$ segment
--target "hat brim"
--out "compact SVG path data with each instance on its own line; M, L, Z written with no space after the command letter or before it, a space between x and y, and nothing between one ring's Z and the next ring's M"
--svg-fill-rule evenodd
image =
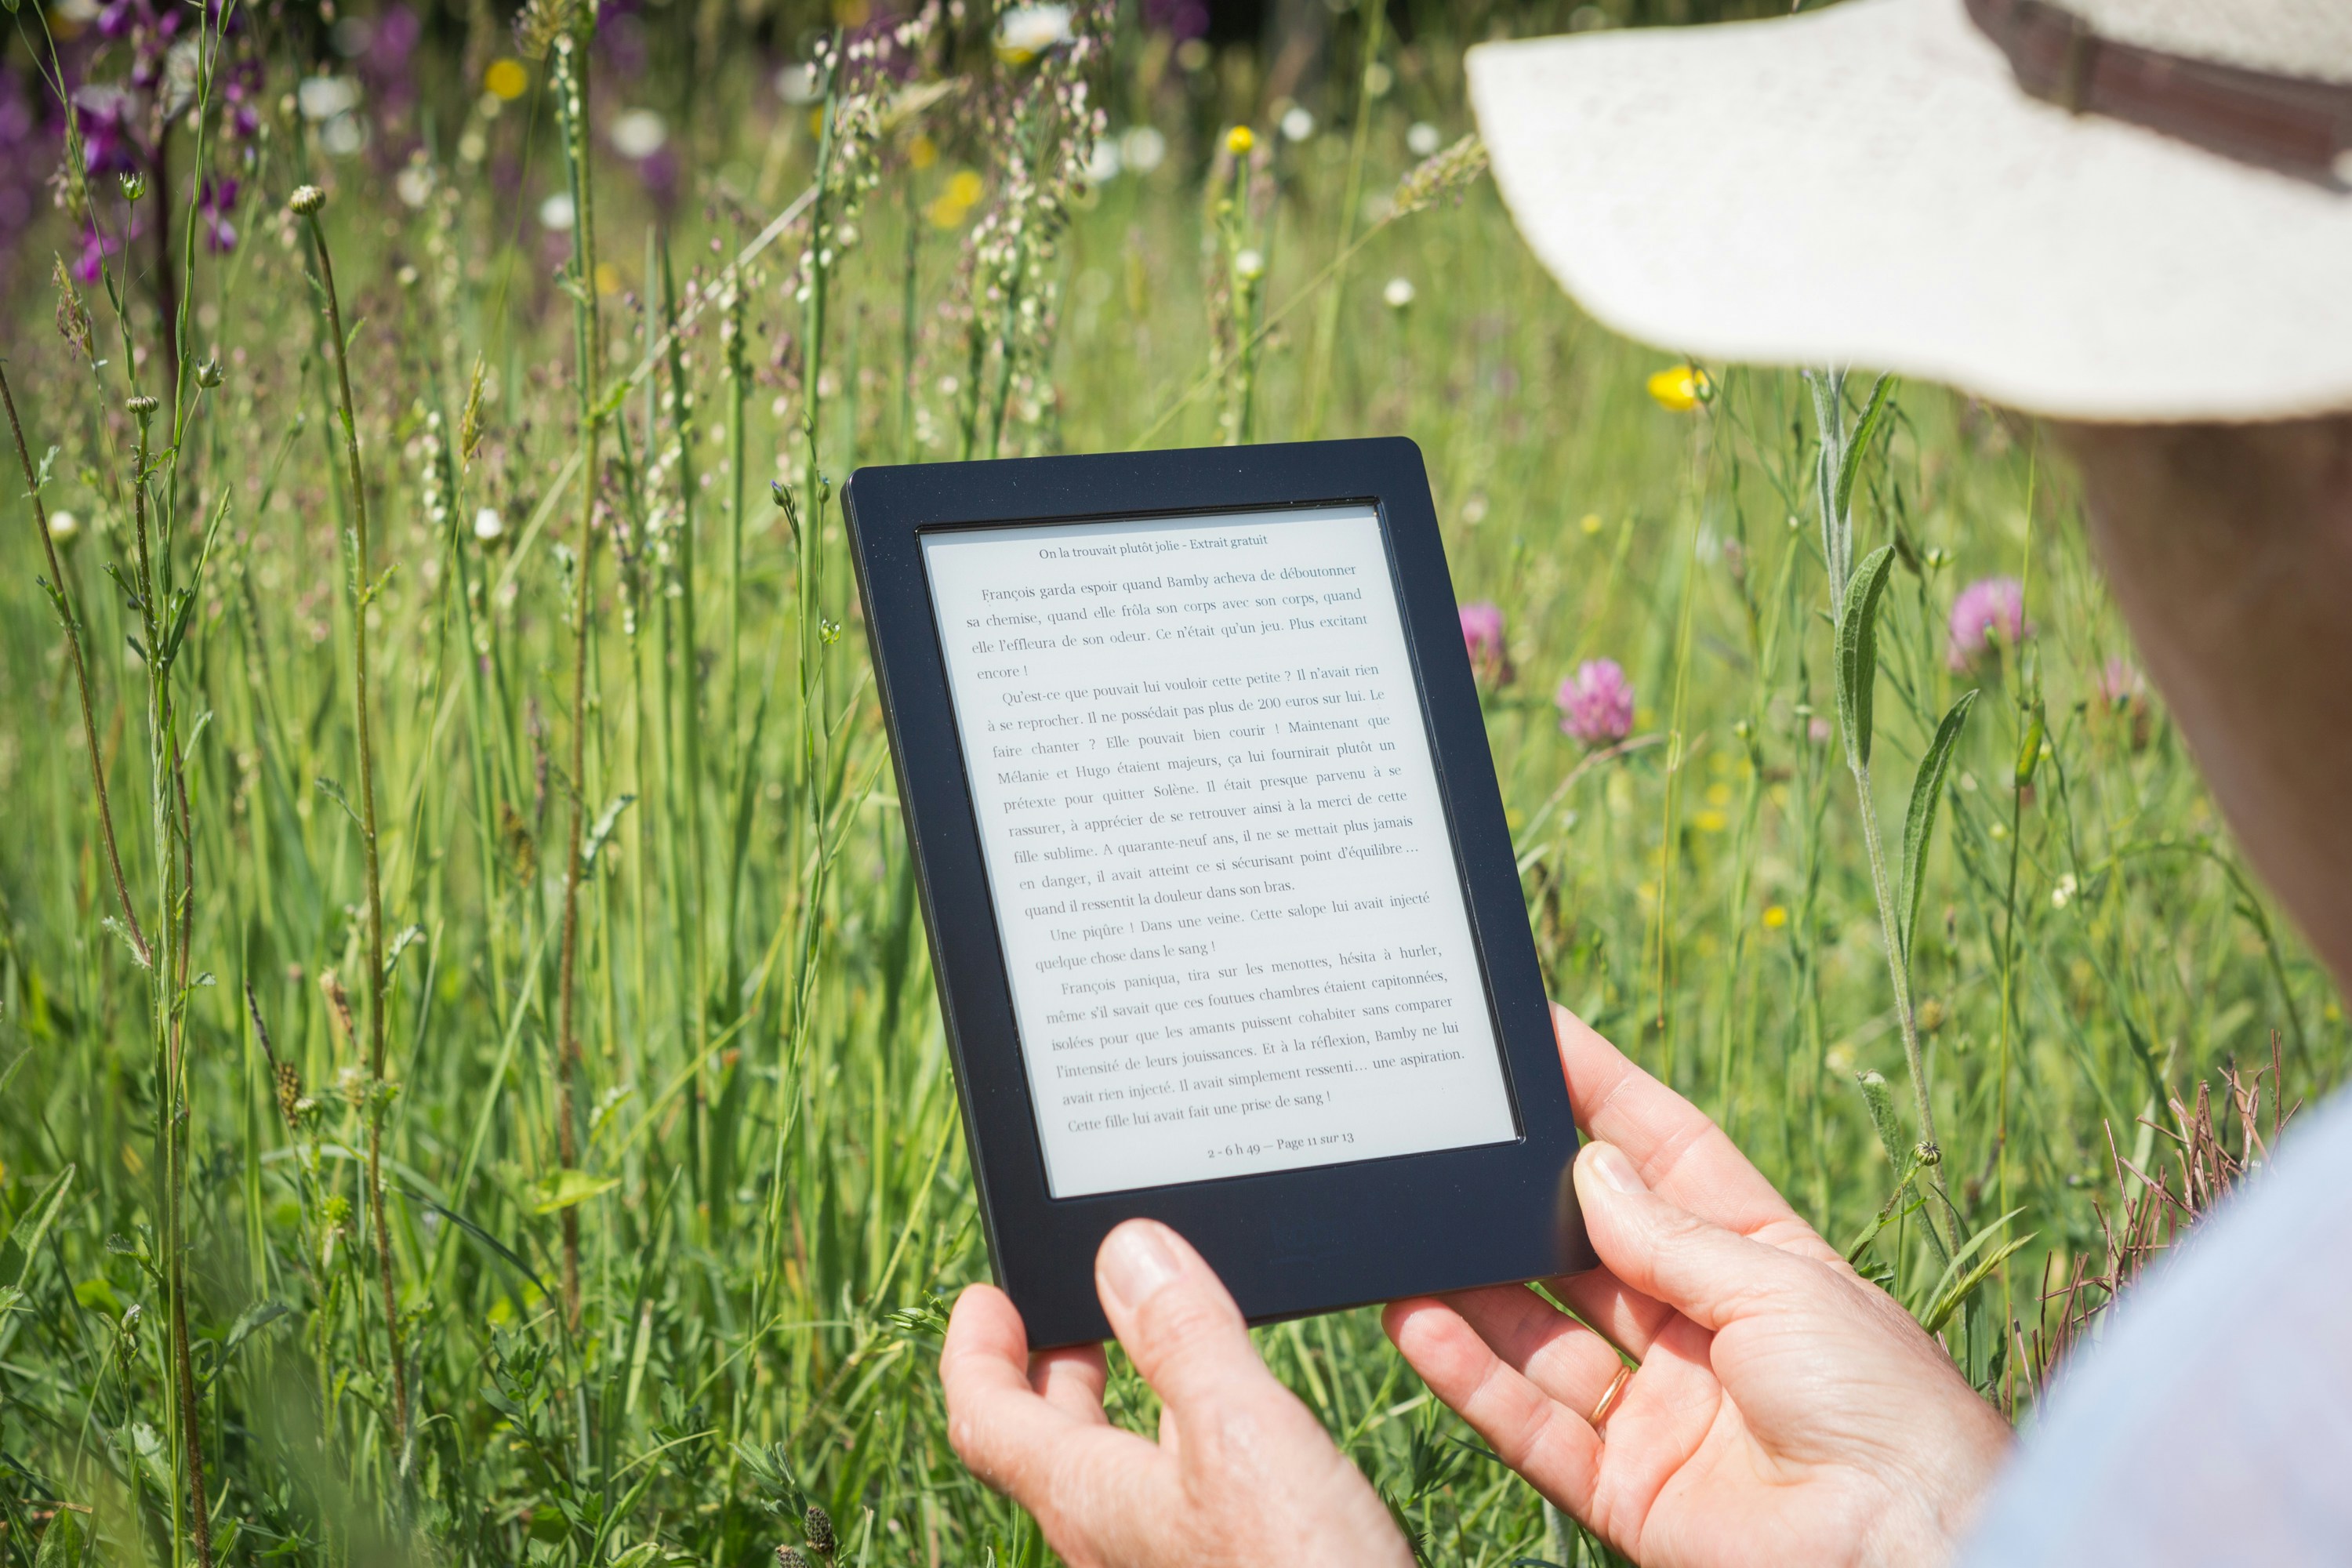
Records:
M2022 95L2000 51L1968 22L1959 0L1855 0L1811 16L1687 28L1605 32L1473 48L1466 59L1472 100L1502 195L1538 258L1596 318L1625 334L1679 352L1756 363L1863 365L1937 380L2027 411L2092 421L2261 420L2352 407L2352 195L2245 164L2127 124L2069 113Z

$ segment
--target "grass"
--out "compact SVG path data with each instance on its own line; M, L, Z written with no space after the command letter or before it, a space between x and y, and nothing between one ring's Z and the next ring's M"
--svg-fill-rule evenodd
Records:
M1528 258L1467 150L1416 169L1409 126L1467 130L1453 47L1341 25L1334 56L1381 66L1384 95L1329 89L1310 136L1282 137L1242 55L1186 68L1139 33L1015 63L940 23L913 91L882 90L855 49L819 58L817 102L785 108L753 69L631 79L562 6L537 5L520 98L471 91L450 59L419 58L417 103L365 108L371 150L336 155L335 123L272 110L241 132L225 87L250 58L274 105L308 44L256 21L199 30L204 131L172 131L176 187L78 192L103 229L173 225L173 287L158 290L149 240L61 296L26 258L80 245L60 218L15 260L5 361L29 468L0 513L0 1558L11 1563L759 1563L827 1511L844 1564L1037 1562L1035 1531L953 1461L932 1372L944 1301L987 1270L834 488L857 463L1398 431L1424 448L1460 596L1502 605L1511 674L1484 701L1550 987L1720 1121L1803 1211L1933 1326L1988 1395L2020 1408L2062 1340L2042 1300L2108 1253L2120 1156L2151 1171L2185 1101L2226 1061L2278 1059L2295 1096L2339 1078L2346 1035L2336 994L2245 878L2181 745L2147 694L2100 688L2128 642L2083 552L2069 481L2031 426L1937 390L1715 367L1691 407L1646 390L1670 361L1586 321ZM1559 1552L1535 1498L1435 1408L1360 1311L1264 1330L1265 1355L1391 1497L1431 1560L1494 1565ZM1853 444L1850 561L1881 563L1871 766L1847 766L1832 534L1822 528L1822 423ZM1948 667L1944 621L1961 585L1997 574L2023 580L2032 636L1966 673ZM1619 660L1639 698L1626 744L1589 755L1560 732L1551 687L1591 658ZM690 199L672 213L610 140L616 110L663 100ZM1091 188L1069 178L1107 107L1109 134L1150 125L1169 155ZM235 249L204 247L189 169L239 175ZM1923 846L1910 784L1948 712L1970 690ZM1122 1370L1114 1415L1150 1428L1150 1394ZM477 32L469 71L513 46Z

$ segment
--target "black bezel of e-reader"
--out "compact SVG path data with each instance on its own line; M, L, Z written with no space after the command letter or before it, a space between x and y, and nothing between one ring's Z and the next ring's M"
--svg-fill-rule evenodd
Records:
M1129 1216L1150 1215L1175 1227L1213 1264L1251 1321L1280 1320L1408 1296L1557 1276L1593 1262L1566 1173L1579 1144L1424 466L1412 440L1390 438L864 468L845 487L845 506L985 1229L997 1280L1022 1311L1033 1349L1098 1341L1108 1332L1094 1288L1093 1261L1103 1236ZM1052 1196L919 535L934 531L1370 503L1381 519L1518 1133L1511 1142L1060 1199Z

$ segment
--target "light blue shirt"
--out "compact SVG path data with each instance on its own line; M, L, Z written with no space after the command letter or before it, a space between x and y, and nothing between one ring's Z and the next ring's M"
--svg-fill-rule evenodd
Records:
M2352 1093L2290 1121L2269 1169L2258 1173L2118 1303L2101 1342L2077 1350L2000 1483L1962 1560L1967 1568L2024 1568L2042 1564L2263 1564L2266 1568L2352 1563Z

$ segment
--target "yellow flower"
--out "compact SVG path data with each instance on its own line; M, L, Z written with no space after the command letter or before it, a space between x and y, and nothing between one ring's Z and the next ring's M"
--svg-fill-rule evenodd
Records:
M502 57L492 61L485 71L484 85L487 90L499 99L509 101L520 99L529 88L529 74L522 63L515 58Z
M1583 533L1589 536L1598 535L1605 526L1602 519L1599 513L1587 513L1580 521L1580 526Z
M617 268L611 262L599 262L593 271L598 295L612 296L621 292L622 280Z
M1719 810L1709 808L1696 813L1693 818L1694 824L1701 832L1711 834L1723 832L1727 825L1726 815Z
M1672 412L1687 412L1712 396L1712 384L1704 371L1686 363L1656 372L1649 377L1646 384L1649 395L1663 407Z
M911 165L919 170L930 167L937 161L938 150L936 142L926 134L918 133L908 146L908 159Z
M1247 125L1235 125L1229 130L1224 141L1228 152L1237 156L1248 153L1255 145L1254 132Z
M974 171L967 169L959 172L950 179L947 195L953 202L967 207L977 204L983 193L984 186L982 177Z
M1762 923L1769 930L1780 930L1787 925L1789 918L1787 910L1781 905L1774 904L1767 907L1762 915Z

